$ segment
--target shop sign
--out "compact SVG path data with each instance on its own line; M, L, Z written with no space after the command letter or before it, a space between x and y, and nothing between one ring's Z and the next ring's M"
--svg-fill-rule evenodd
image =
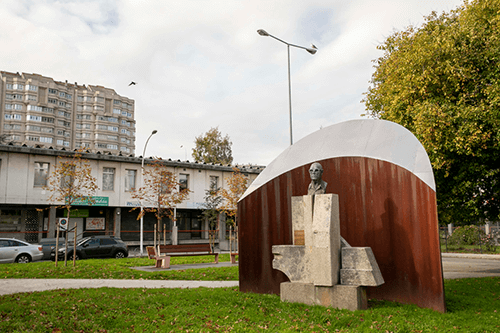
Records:
M91 197L94 201L91 205L89 202L89 197L85 197L80 199L76 199L73 203L73 205L80 206L108 206L109 204L109 197L97 196L93 196Z
M105 230L105 218L87 218L86 221L86 230Z
M70 211L70 218L79 218L88 217L89 215L89 210L87 209L75 209ZM67 216L67 210L64 210L63 214L65 215L63 216Z

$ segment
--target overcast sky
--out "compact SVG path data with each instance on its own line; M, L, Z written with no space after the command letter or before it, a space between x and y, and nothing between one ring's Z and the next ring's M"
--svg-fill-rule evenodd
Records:
M292 99L294 142L323 127L347 120L360 118L365 109L361 101L368 88L373 69L372 61L383 54L376 49L394 30L401 30L410 25L422 25L423 17L433 12L450 11L463 3L457 0L308 0L278 1L270 0L180 1L100 0L0 0L0 70L41 74L57 80L104 86L115 90L118 94L135 100L135 118L137 122L136 155L142 155L144 144L152 130L158 130L148 144L146 156L190 160L195 137L215 127L231 137L234 163L267 165L290 145L286 45L269 37L260 37L256 31L261 29L290 43L308 47L313 43L319 50L314 56L301 49L291 48ZM136 86L127 86L132 81L138 82Z

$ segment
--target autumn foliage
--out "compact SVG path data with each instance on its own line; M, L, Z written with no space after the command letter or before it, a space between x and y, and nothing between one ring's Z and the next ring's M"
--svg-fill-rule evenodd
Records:
M96 178L91 175L92 169L88 160L82 158L82 152L76 152L72 158L59 157L55 168L48 178L48 184L46 188L50 193L48 200L51 204L55 204L66 209L67 213L68 227L69 227L70 212L73 204L84 199L91 205L94 202L92 197L98 189ZM55 264L57 267L59 243L59 226L57 223L56 240L56 249ZM74 249L73 253L76 253L76 221L74 228ZM75 256L73 256L73 265L75 265ZM66 261L67 249L65 255L65 264ZM68 237L66 237L66 242L68 241Z
M234 167L231 177L227 178L227 189L221 189L220 194L224 200L221 209L226 215L226 223L232 226L236 226L237 206L238 201L247 189L248 179L238 168Z

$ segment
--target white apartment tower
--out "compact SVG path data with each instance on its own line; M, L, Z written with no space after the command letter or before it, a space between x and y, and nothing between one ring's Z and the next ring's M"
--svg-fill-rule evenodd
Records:
M50 147L58 149L83 149L95 152L129 155L135 155L135 135L134 100L119 95L112 89L99 86L71 84L67 81L59 82L38 74L0 72L0 143L6 143L25 144L29 146Z

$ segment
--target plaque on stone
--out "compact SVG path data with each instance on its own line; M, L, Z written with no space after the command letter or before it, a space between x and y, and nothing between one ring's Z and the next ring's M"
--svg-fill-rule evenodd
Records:
M294 245L305 245L305 243L304 230L294 230Z

